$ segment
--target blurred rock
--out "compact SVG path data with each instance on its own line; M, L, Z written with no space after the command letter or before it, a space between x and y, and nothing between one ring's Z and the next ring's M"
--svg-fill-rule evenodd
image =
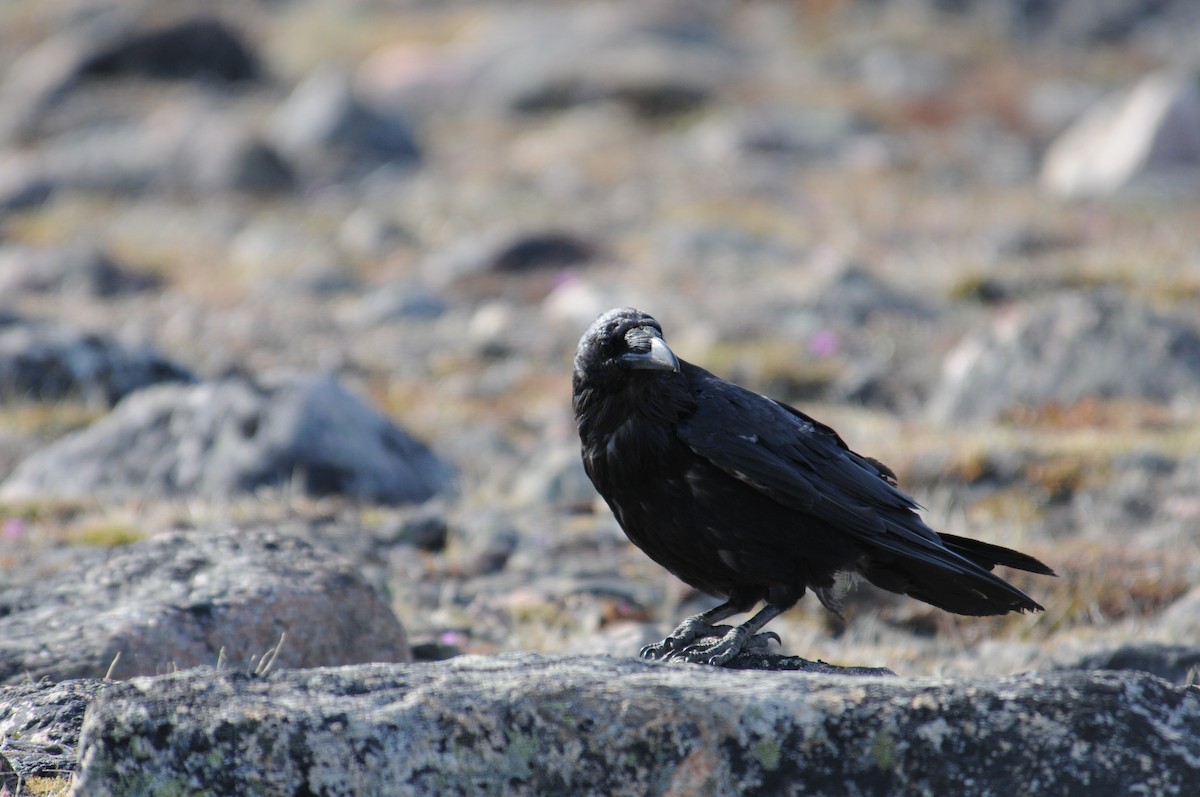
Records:
M158 287L162 281L155 275L144 272L139 273L116 262L103 250L88 243L52 248L36 248L16 246L0 247L0 295L9 296L23 292L106 298L128 293L143 291Z
M39 166L36 159L24 153L6 153L0 156L0 219L11 213L25 211L42 206L53 194L55 186Z
M599 247L572 235L552 232L536 233L518 237L493 254L487 266L488 270L504 274L517 274L540 269L558 269L586 262L596 257Z
M854 137L868 129L868 124L845 109L816 107L793 110L767 107L747 110L733 116L717 116L694 133L695 143L708 157L759 156L775 162L784 158L806 161L835 160Z
M1071 664L1059 668L1066 670L1086 669L1093 670L1135 671L1147 673L1177 684L1196 683L1196 674L1200 667L1200 645L1170 645L1155 643L1132 642L1110 650L1088 654Z
M514 15L481 49L471 94L477 107L497 107L521 113L553 112L585 104L608 102L620 104L639 116L653 118L692 111L710 101L741 67L735 53L723 43L719 26L707 14L662 6L646 11L599 7L571 15L541 9L539 14Z
M155 135L170 142L166 156L164 182L182 193L220 196L233 192L262 195L287 193L296 187L297 180L291 165L245 122L212 103L183 101L158 110L147 123Z
M389 545L405 545L432 552L441 551L445 548L448 536L448 526L444 511L440 506L429 509L423 507L416 512L397 519L374 531L374 537L382 543Z
M1001 8L1008 14L1013 31L1030 38L1057 38L1087 44L1117 44L1137 38L1154 38L1173 32L1186 38L1200 20L1195 4L1185 0L1065 0L1050 2L983 2L975 0L979 7L994 13Z
M50 401L76 399L91 405L112 406L127 395L150 385L165 382L192 382L196 377L187 369L165 358L148 346L130 348L108 337L46 323L17 323L0 328L0 403L16 400Z
M5 134L27 138L44 131L45 114L61 114L64 96L89 79L132 77L228 84L255 80L262 74L257 56L234 28L218 18L204 14L161 25L139 17L125 8L81 17L83 21L62 30L25 53L9 69L0 92L9 113L2 126Z
M426 116L440 112L480 114L544 114L595 104L611 104L644 120L690 112L707 104L744 70L746 53L740 53L725 39L725 9L656 3L652 6L605 6L513 8L444 48L406 42L384 47L365 61L357 77L365 92L383 104Z
M270 123L270 139L307 174L316 181L338 181L360 176L383 165L410 167L420 161L420 150L415 133L404 118L397 112L383 110L364 103L355 93L349 76L339 71L323 70L314 73L301 83L275 112Z
M884 39L872 42L864 47L850 66L850 72L877 99L893 104L901 105L916 104L936 99L947 94L954 76L954 67L947 57L933 49Z
M427 117L439 111L462 111L461 105L471 82L477 56L473 47L464 52L458 52L449 47L409 41L403 41L385 45L365 59L355 72L354 81L365 98L384 107L397 109L416 118Z
M1174 45L1186 45L1200 18L1197 7L1189 0L922 0L915 4L907 1L903 5L912 11L914 5L945 14L944 22L969 14L1001 26L1004 31L1019 38L1082 45L1120 45L1135 41L1154 42L1175 37Z
M343 314L344 322L356 328L371 327L380 324L402 319L414 319L431 320L439 317L446 311L446 302L434 292L415 282L405 282L386 285L368 292L355 302L350 310Z
M1016 259L1021 260L1039 257L1079 246L1082 242L1077 237L1035 227L1019 227L999 228L990 234L986 245L990 258L994 260Z
M361 207L348 214L338 229L338 244L349 254L362 259L383 260L401 246L411 246L414 242L410 233L399 223L365 207Z
M704 74L711 71L703 56L699 58L680 50L630 44L605 47L594 53L562 52L552 54L532 48L523 51L526 56L537 53L537 60L522 64L511 62L506 64L511 82L499 90L508 95L506 104L511 110L528 113L559 111L575 106L603 102L619 102L639 115L652 118L691 111L709 101L715 92L715 79Z
M458 514L449 527L448 553L456 571L469 576L481 576L497 573L503 569L520 542L520 534L510 520L500 511L483 510Z
M550 322L567 326L571 329L585 329L600 313L629 301L629 292L616 285L573 272L566 272L558 280L542 302L541 311Z
M568 232L544 230L520 232L496 231L460 240L441 252L432 253L422 264L422 270L431 284L452 287L454 291L476 301L500 297L518 302L541 301L564 279L568 279L569 269L585 265L597 259L602 253L601 245Z
M1090 111L1061 135L1046 152L1041 171L1041 187L1056 195L1070 199L1108 196L1135 183L1153 182L1169 186L1182 185L1194 191L1200 184L1200 78L1194 73L1163 72L1147 77L1125 95L1107 100Z
M590 507L597 501L597 494L583 467L579 447L576 443L551 447L544 446L531 461L527 461L519 470L509 495L517 504L532 505L550 505L576 509Z
M1178 640L1200 641L1200 586L1196 586L1176 601L1159 617L1158 625L1166 638ZM1200 650L1198 650L1196 665L1200 667Z
M741 672L703 666L667 666L627 659L522 654L493 657L465 656L440 663L272 672L262 679L204 669L114 685L95 698L79 736L78 797L162 792L181 782L203 783L226 794L471 793L562 794L954 794L966 797L1033 793L1114 795L1136 793L1183 794L1195 778L1200 712L1195 692L1138 673L1031 673L1008 678L928 679L768 671Z
M933 318L936 314L935 308L916 296L894 287L873 274L864 266L857 264L848 264L836 273L817 294L813 307L822 317L831 320L835 318L846 324L852 329L868 323L873 319L887 315L924 319Z
M986 327L968 335L948 356L929 402L928 415L935 423L966 423L995 420L1018 406L1070 405L1084 398L1134 397L1163 403L1182 396L1200 396L1200 332L1182 321L1162 316L1136 301L1112 294L1062 294L1001 310Z
M170 160L173 141L166 141L152 134L142 121L120 120L101 125L84 125L58 136L44 140L32 152L36 177L54 193L66 190L76 190L128 197L144 193L159 185Z
M171 80L194 80L232 83L255 80L262 74L259 59L235 28L217 17L199 16L160 26L152 24L114 32L108 41L95 41L91 50L80 53L78 72L83 77L133 76Z
M103 496L111 499L189 495L228 498L263 487L294 488L314 496L339 495L383 503L419 502L452 488L454 468L329 377L303 377L263 387L238 379L184 386L161 386L134 394L99 421L59 440L22 462L0 488L0 495L10 498L37 496Z
M111 677L120 679L223 661L227 666L250 671L278 645L274 667L318 667L372 661L410 661L404 629L388 607L349 563L316 547L268 528L170 532L114 550L102 564L88 566L18 591L0 592L0 681L6 683L104 676L111 666Z

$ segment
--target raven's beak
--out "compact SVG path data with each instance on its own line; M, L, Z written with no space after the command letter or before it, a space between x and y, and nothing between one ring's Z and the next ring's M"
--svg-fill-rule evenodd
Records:
M677 372L681 369L679 361L654 328L639 327L629 331L625 337L630 348L628 352L617 358L618 362L626 368Z

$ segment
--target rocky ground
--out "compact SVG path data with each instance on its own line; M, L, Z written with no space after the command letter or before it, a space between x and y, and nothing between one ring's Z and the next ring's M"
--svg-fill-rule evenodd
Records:
M1040 615L968 620L858 586L840 620L808 602L773 623L784 653L920 676L993 676L1082 665L1139 668L1184 684L1200 657L1200 79L1190 61L1200 17L1193 2L1093 2L511 3L17 3L0 4L0 667L5 682L151 675L202 664L306 666L517 652L630 655L712 601L679 584L630 546L583 476L569 400L570 359L585 324L608 307L634 304L659 318L677 354L830 422L855 449L889 463L935 528L1026 550L1056 568L1059 579L1006 574L1048 608Z

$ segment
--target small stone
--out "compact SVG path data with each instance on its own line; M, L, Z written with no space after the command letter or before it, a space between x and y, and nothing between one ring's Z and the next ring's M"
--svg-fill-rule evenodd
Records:
M348 75L337 71L326 70L314 73L299 85L274 114L270 124L270 137L274 144L316 180L338 180L362 175L384 164L411 166L420 160L420 151L414 131L399 113L370 106L357 97Z

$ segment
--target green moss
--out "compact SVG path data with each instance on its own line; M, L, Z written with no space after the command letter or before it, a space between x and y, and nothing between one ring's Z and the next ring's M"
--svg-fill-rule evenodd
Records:
M523 734L515 730L509 729L506 733L509 745L507 749L507 757L510 764L509 775L521 778L529 778L531 771L531 763L538 754L538 747L536 739L530 735Z
M72 534L71 540L74 544L112 548L130 544L144 539L146 535L140 530L127 524L113 522L109 523L100 523L87 526Z
M871 752L872 763L879 769L890 770L896 765L896 741L889 731L880 731L876 736L873 742Z
M778 740L771 738L763 738L753 744L752 749L753 754L760 764L765 770L770 771L777 769L780 764L782 753Z

